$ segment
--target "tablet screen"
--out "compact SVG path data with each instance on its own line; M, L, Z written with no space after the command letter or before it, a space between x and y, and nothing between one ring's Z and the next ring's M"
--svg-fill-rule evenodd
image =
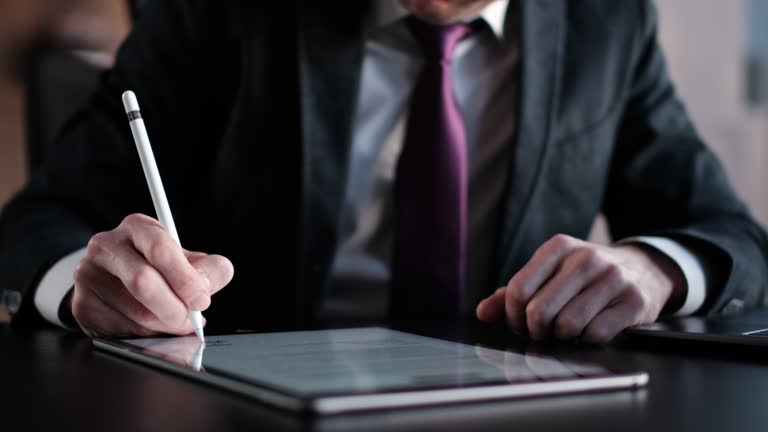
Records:
M143 354L166 360L203 373L237 379L307 397L344 394L357 394L444 388L469 387L481 385L563 380L584 377L607 376L611 373L601 367L560 361L555 358L509 352L451 342L380 328L352 329L215 336L207 337L205 346L193 336L169 338L128 339L121 342Z

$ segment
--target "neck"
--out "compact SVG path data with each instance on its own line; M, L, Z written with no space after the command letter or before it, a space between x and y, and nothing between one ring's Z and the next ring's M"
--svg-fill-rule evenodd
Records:
M469 19L478 16L483 9L495 0L487 0L463 1L453 2L442 0L400 0L401 4L412 14L422 20L435 25L447 25L465 22Z

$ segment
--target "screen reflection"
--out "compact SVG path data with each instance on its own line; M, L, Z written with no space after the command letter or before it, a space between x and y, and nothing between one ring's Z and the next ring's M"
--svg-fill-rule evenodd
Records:
M452 344L444 341L377 329L360 329L344 331L311 333L285 333L281 335L244 335L217 337L207 337L204 344L193 335L181 337L140 339L126 340L128 344L142 349L144 353L199 372L205 372L203 357L207 345L211 351L207 359L209 366L218 365L213 369L227 371L229 367L244 371L245 363L261 372L245 373L246 377L261 375L268 369L275 380L287 368L292 376L309 369L320 369L327 378L334 381L353 381L352 388L380 388L388 386L376 376L392 374L391 368L397 369L413 384L429 384L424 375L424 369L434 373L435 384L468 384L494 381L511 383L559 380L572 378L606 375L611 373L602 367L585 362L571 361L538 351L514 350L508 349L504 351L479 345Z

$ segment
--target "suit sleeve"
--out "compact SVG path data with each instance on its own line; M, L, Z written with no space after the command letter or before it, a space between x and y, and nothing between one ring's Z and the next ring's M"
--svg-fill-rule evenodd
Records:
M707 297L701 312L712 314L737 310L764 304L766 292L766 235L734 192L723 168L711 150L702 142L677 95L668 75L662 53L656 38L657 16L650 1L642 1L645 19L642 33L637 42L637 54L627 102L619 130L604 202L604 211L615 239L641 235L668 237L689 248L701 257L708 280Z
M155 215L121 103L121 92L132 89L138 96L160 168L166 178L181 178L197 165L186 155L205 153L198 146L205 136L190 119L196 106L190 102L193 93L198 103L205 104L205 93L200 86L207 63L209 23L212 19L205 1L163 1L148 2L140 20L118 53L114 68L102 77L99 87L89 99L88 104L71 119L58 138L43 167L33 174L28 183L3 210L0 222L0 279L9 294L4 298L21 298L20 304L11 305L15 323L38 323L40 318L33 303L35 287L48 269L61 258L85 246L94 233L115 228L127 214L138 212ZM169 192L170 202L183 206L186 198L178 191L174 196Z

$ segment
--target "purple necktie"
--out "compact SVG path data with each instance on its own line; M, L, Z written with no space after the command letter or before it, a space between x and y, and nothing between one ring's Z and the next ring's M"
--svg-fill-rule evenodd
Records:
M470 25L435 26L409 16L406 20L407 27L423 49L424 65L413 92L403 149L399 159L396 174L391 310L393 320L401 322L454 319L458 317L465 281L465 261L467 206L467 153L464 123L453 93L451 74L451 55L458 41L470 32Z

